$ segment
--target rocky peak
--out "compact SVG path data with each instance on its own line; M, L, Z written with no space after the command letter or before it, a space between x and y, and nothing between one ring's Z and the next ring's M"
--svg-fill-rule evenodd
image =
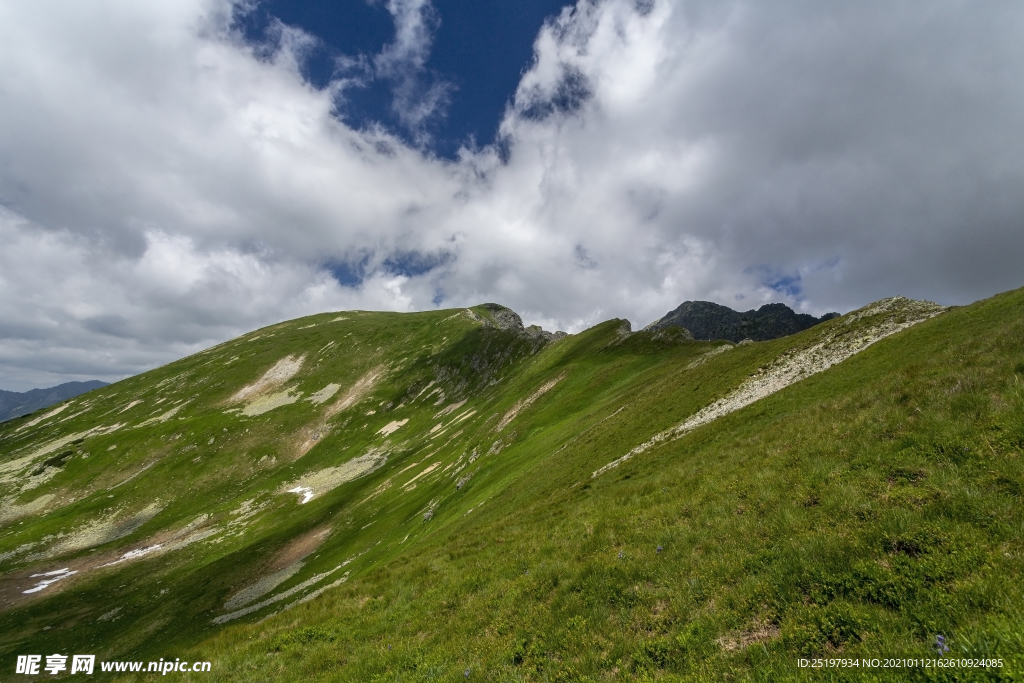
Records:
M501 330L510 330L537 339L543 339L549 341L556 341L569 335L565 332L559 331L553 333L543 330L539 325L524 326L522 319L515 311L496 303L486 303L476 307L484 310L482 315L471 309L467 309L467 314L473 319L482 323L484 327L494 327Z
M829 313L819 318L806 314L797 313L783 303L765 304L758 309L740 312L716 303L704 301L687 301L660 319L649 325L644 329L655 330L671 326L684 327L698 340L725 339L737 343L745 339L764 341L790 335L802 331L827 320L838 317L839 313Z

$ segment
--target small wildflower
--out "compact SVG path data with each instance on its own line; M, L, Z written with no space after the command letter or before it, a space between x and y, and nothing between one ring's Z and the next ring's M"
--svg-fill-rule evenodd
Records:
M660 553L663 549L664 548L660 545L658 545L656 549L656 553Z
M624 557L624 552L622 551L621 550L618 554L618 558L621 559L625 558Z
M936 636L936 641L934 646L937 652L940 657L944 657L947 652L949 652L949 648L947 644L944 636L940 634Z
M467 668L464 673L464 677L468 679L470 675L470 669Z

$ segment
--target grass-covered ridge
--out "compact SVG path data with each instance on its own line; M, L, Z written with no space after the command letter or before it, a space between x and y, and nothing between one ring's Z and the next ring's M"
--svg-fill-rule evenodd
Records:
M935 316L878 342L839 364L699 427L662 440L595 478L591 474L831 337L855 342L879 315L845 316L789 338L732 347L650 332L631 334L616 320L555 342L495 324L489 308L404 315L348 312L283 323L70 402L62 412L26 428L39 414L0 428L0 495L5 497L0 545L2 661L24 652L93 652L108 659L179 656L215 662L205 680L466 680L481 680L786 679L800 655L928 655L937 633L945 635L955 654L1018 655L1021 645L1024 411L1024 292L1018 291ZM281 397L279 406L251 417L234 397L288 357L302 367L261 395ZM28 596L28 575L65 567L80 573ZM308 503L287 490L305 482L314 492ZM358 458L369 464L357 478L344 479ZM156 545L149 554L100 567Z

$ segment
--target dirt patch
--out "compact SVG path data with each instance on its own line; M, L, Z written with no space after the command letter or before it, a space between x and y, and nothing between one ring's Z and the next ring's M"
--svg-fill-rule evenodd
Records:
M249 604L265 595L297 573L304 565L303 560L320 546L330 534L331 527L319 527L294 539L276 553L269 563L268 570L271 572L234 594L226 601L224 609L235 610Z
M781 632L778 626L773 624L759 623L754 625L751 629L728 634L715 641L725 651L733 651L745 649L751 645L769 641L778 638Z
M275 571L285 568L307 557L324 543L332 530L330 526L320 526L293 539L274 555L270 562L269 569Z
M262 597L298 572L305 565L300 560L293 564L263 577L234 594L225 602L224 610L236 610Z

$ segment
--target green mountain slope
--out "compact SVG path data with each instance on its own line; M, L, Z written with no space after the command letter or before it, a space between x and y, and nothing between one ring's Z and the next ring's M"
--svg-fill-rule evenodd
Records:
M1024 290L949 311L903 299L886 300L790 337L750 344L696 342L667 330L629 334L625 321L609 321L578 335L551 341L495 307L413 314L346 312L282 323L61 405L47 413L0 426L0 660L12 670L17 653L89 652L101 659L205 658L214 668L193 680L492 680L799 679L798 656L926 656L939 634L957 655L1005 657L1002 673L937 672L933 679L1020 675L1022 565L1021 454L1024 442ZM837 672L836 681L866 673Z

